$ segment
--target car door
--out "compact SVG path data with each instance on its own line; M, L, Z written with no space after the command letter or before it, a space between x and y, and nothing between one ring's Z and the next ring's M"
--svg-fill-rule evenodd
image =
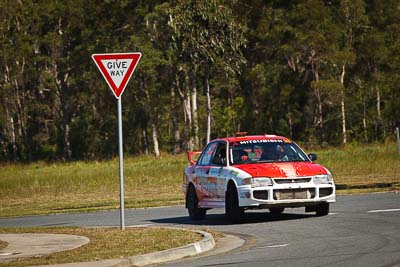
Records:
M224 179L221 181L224 166L226 166L226 142L222 141L216 141L209 144L202 153L196 166L195 174L197 183L196 189L199 200L199 205L202 207L210 207L208 208L222 207L225 193Z
M215 152L211 161L211 167L208 174L208 180L209 188L213 190L214 201L224 201L225 193L226 173L225 171L227 164L227 143L224 141L220 141L217 145Z
M213 158L217 148L218 144L217 142L212 142L207 145L196 164L194 177L197 196L199 200L199 205L203 207L207 207L211 205L207 202L214 197L213 193L210 189L208 181L208 177L211 167L211 162Z

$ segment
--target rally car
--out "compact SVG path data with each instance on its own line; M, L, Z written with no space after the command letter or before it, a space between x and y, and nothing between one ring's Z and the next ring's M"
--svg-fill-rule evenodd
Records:
M258 135L256 136L240 136L217 139L208 143L203 152L188 152L189 165L184 172L182 190L185 195L186 205L190 218L197 220L204 218L208 209L215 208L225 208L226 217L232 222L238 222L242 220L246 209L267 209L274 214L281 214L285 208L305 207L306 212L316 212L317 217L329 214L329 204L335 201L335 187L332 175L327 168L313 162L317 159L316 154L306 154L289 138L273 135ZM195 155L200 155L195 161Z

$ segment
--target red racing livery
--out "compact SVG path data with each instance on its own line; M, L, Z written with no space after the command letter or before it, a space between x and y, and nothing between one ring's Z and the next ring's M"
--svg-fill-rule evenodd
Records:
M335 186L331 173L324 167L313 162L318 157L314 154L306 154L291 140L285 137L273 135L258 135L223 138L211 141L202 152L188 152L190 165L185 169L182 188L185 195L187 209L192 219L200 219L204 218L208 209L215 208L225 208L226 216L233 222L239 222L243 218L245 209L257 209L264 208L275 214L283 213L284 208L305 207L307 213L313 211L319 216L323 216L329 214L329 203L335 202ZM200 154L198 160L194 162L193 155Z

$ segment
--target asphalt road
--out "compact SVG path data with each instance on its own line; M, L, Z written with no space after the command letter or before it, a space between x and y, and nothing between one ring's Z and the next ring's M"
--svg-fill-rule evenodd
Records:
M246 213L246 219L244 223L236 225L231 225L225 221L222 209L210 210L206 220L195 222L189 220L186 211L183 206L143 209L130 209L125 212L126 226L145 225L171 226L210 229L238 234L248 239L247 244L241 249L224 254L185 260L168 264L164 266L316 266L400 266L400 194L393 193L375 194L337 197L337 203L331 205L331 213L324 217L317 217L312 213L305 213L303 209L287 209L284 214L274 217L265 211L250 211ZM119 226L119 211L109 211L107 212L85 213L62 215L36 216L17 218L0 219L0 227L57 226Z

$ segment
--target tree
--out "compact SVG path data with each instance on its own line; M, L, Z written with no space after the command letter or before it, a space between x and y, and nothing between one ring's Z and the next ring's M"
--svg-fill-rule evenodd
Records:
M162 150L178 153L183 149L198 149L209 137L230 135L239 130L251 133L273 133L291 136L293 139L318 145L337 145L352 142L382 141L391 138L392 130L399 125L400 95L400 13L397 0L379 1L346 0L334 1L311 0L297 1L276 0L272 1L218 0L205 1L183 0L172 1L156 0L121 1L5 1L0 1L0 161L28 161L37 160L111 158L117 154L116 116L114 99L90 58L92 53L141 51L143 57L124 95L124 151L129 154L154 152L156 158Z
M365 4L362 0L352 1L344 0L340 2L338 9L338 14L339 22L343 31L342 40L339 46L339 51L335 53L332 60L334 64L339 70L339 79L341 84L340 89L340 95L342 123L342 143L347 144L346 118L345 105L345 83L346 67L351 64L355 64L356 57L354 49L354 45L367 22L365 14Z
M212 68L218 58L222 58L223 66L227 74L239 71L240 67L244 60L241 49L245 44L244 31L243 27L235 21L231 9L223 5L222 2L216 0L206 1L183 0L178 2L177 6L172 10L172 18L170 24L173 30L174 47L182 61L187 63L194 74L202 70L205 76L205 86L207 109L207 125L206 142L210 142L211 128L211 108L210 85L209 81Z

